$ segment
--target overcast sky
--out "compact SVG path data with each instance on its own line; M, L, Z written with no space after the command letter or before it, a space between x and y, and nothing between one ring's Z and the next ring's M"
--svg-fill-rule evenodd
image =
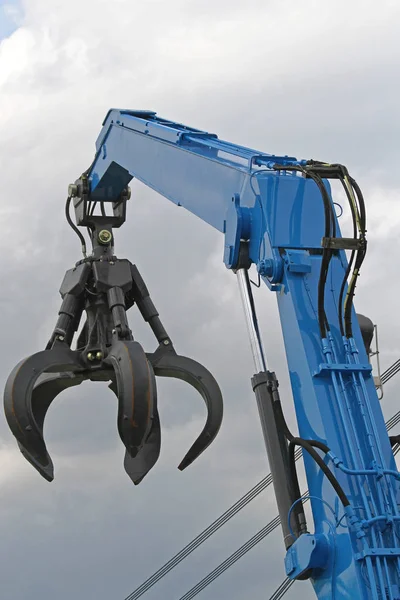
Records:
M369 251L357 289L356 308L378 322L383 370L400 357L398 306L398 264L400 209L398 205L400 9L399 1L293 0L244 2L237 0L31 0L0 3L0 149L1 181L0 219L2 243L0 313L2 337L1 382L20 358L44 348L56 320L60 299L57 291L65 272L80 258L79 242L63 220L67 187L90 163L103 118L110 107L155 110L161 116L217 133L220 138L272 153L346 163L364 191L369 215ZM46 420L45 434L55 465L55 481L49 485L21 456L3 418L0 422L0 597L11 600L123 600L135 587L269 472L250 382L253 366L235 276L224 268L222 235L136 182L128 210L128 223L117 233L117 254L138 264L177 350L204 363L219 381L225 400L224 424L216 442L183 474L176 467L203 425L205 411L200 397L182 382L159 381L159 401L164 446L159 462L140 486L134 487L123 469L123 448L116 430L116 401L105 385L89 383L64 394L54 404ZM277 514L271 487L145 596L150 600L175 600ZM218 598L265 600L284 578L282 534L277 530L198 597L207 600ZM282 382L283 403L291 426L295 426L275 297L264 287L256 295L270 365ZM398 409L399 383L388 384L382 406L387 419ZM133 312L129 319L137 338L151 351L155 345L146 327ZM310 583L296 583L286 598L313 599Z

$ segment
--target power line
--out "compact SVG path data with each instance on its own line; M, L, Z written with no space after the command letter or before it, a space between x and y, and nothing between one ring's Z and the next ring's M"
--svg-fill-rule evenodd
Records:
M125 600L137 600L159 581L219 529L270 485L273 481L272 474L270 473L264 478L212 523L147 579L125 598ZM387 383L396 373L400 371L400 358L381 375L381 384ZM400 411L385 424L389 430L400 422ZM295 451L295 460L297 461L302 455L301 447Z
M130 594L124 600L136 600L145 593L163 577L174 568L214 533L271 484L273 480L270 473L243 496L234 504L181 550ZM299 448L295 454L295 459L298 460L302 454Z
M399 359L381 375L381 383L384 384L391 379L394 375L400 371L400 359Z
M182 596L179 600L192 600L196 595L202 591L211 583L238 560L244 556L248 552L281 524L280 516L277 516L237 550L226 559L192 588ZM304 501L309 500L305 496ZM307 496L307 493L302 495Z
M393 429L396 425L400 423L400 411L399 411L390 419L386 422L386 427L388 431L391 429Z
M281 600L281 599L289 589L295 582L297 580L286 578L273 594L269 599L270 600Z
M280 522L280 517L275 517L272 521L251 538L205 577L179 599L180 600L191 600L237 561L241 558L257 544L263 540L266 536L279 526Z

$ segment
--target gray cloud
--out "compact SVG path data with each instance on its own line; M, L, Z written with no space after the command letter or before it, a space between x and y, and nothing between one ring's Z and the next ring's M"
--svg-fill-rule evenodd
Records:
M65 271L79 259L79 243L62 218L67 184L89 165L103 117L109 107L152 108L162 115L218 134L225 139L273 153L285 153L345 162L362 184L370 211L369 252L357 292L357 307L379 323L383 367L400 356L397 310L396 232L400 219L396 191L399 86L394 74L399 58L399 7L397 2L363 3L363 10L347 2L274 3L257 0L249 7L240 2L161 2L28 0L22 27L0 45L0 154L2 182L0 217L3 244L1 309L3 350L0 381L21 357L43 348L54 325L60 301L57 291ZM87 384L60 397L48 415L45 434L56 466L56 480L49 485L22 459L3 419L0 424L1 597L14 599L122 598L267 473L268 467L250 383L253 367L235 277L222 265L223 239L217 232L135 182L127 223L118 233L116 250L139 266L177 350L205 363L219 381L225 397L225 422L216 443L184 473L177 472L177 464L201 428L205 414L201 398L180 382L160 381L159 400L163 429L163 451L159 462L140 487L134 489L122 468L123 450L116 431L116 400L105 386ZM146 597L177 599L277 513L271 489L248 507ZM279 530L202 593L201 598L252 596L256 600L267 597L284 577L283 546ZM256 294L270 366L278 372L288 422L296 428L276 300L265 288ZM150 350L155 344L146 326L133 311L130 320L138 339ZM396 382L389 383L383 406L387 419L396 409ZM289 600L301 591L304 599L313 597L309 584L297 583L287 595Z

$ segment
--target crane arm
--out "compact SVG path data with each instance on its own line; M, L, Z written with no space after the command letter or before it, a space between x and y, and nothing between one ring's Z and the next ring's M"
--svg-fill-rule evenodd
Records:
M218 140L216 135L157 117L155 112L122 110L109 110L96 143L96 155L89 171L91 186L91 199L96 200L114 200L134 177L176 204L185 208L221 232L224 228L227 195L232 196L244 187L253 166L264 158L259 152Z
M316 534L305 534L298 520L299 536L295 543L283 526L287 549L286 567L289 577L307 578L311 573L318 598L331 598L334 592L341 598L380 597L384 589L390 598L396 594L399 553L396 535L374 531L373 520L397 519L397 472L374 385L363 336L353 307L347 315L347 334L339 328L338 308L346 294L340 294L348 266L345 250L355 250L357 241L342 238L336 216L331 221L332 230L327 231L326 208L319 184L322 180L332 210L333 206L328 180L337 171L320 166L316 168L318 177L299 177L299 172L288 168L304 167L308 162L287 156L275 156L220 140L215 135L163 119L152 113L110 110L96 144L96 157L88 173L91 200L114 202L132 178L136 178L176 204L185 208L224 234L224 263L238 273L245 307L250 295L244 272L252 262L269 288L276 292L299 430L299 438L289 439L289 456L296 444L303 446ZM283 506L282 523L291 496L281 487L292 465L286 461L281 432L284 423L267 404L262 384L274 387L275 378L267 371L263 353L255 351L257 373L252 379L274 478L278 506ZM325 282L330 279L321 305L321 280L328 239L332 250ZM329 457L340 494L322 468ZM347 529L339 532L337 523L342 519L341 509L348 515ZM369 534L362 529L361 522L368 522ZM308 440L316 440L317 446L309 446ZM338 509L338 496L344 506ZM249 315L249 331L253 325ZM356 506L364 507L357 513ZM331 508L336 520L332 521Z
M248 323L256 369L252 379L274 485L286 549L285 568L291 579L310 579L319 600L400 600L399 478L369 363L370 322L359 322L353 304L355 284L366 252L366 215L361 189L343 166L268 154L220 140L218 136L158 117L151 111L109 110L97 140L95 158L87 171L69 187L78 226L88 226L92 235L93 255L82 263L87 270L65 288L67 301L86 302L89 330L93 331L93 302L83 289L94 277L98 293L103 290L113 317L115 342L102 349L116 365L124 354L124 343L131 349L131 359L145 364L143 355L121 340L121 331L130 339L124 312L135 301L160 343L160 348L148 358L156 374L162 374L162 343L170 341L136 272L117 281L110 276L114 263L112 227L119 227L125 221L129 182L135 178L220 231L224 237L224 265L237 274ZM279 396L277 376L268 369L261 343L248 276L250 264L255 264L263 283L276 294L298 426L297 437L287 428ZM136 435L138 457L147 444L149 457L135 465L143 475L155 463L159 437L158 415L153 413L153 427L143 418L143 436ZM329 182L330 178L341 181L351 208L354 227L353 237L342 237ZM303 511L294 460L295 446L302 447L315 532L310 533ZM222 415L213 378L204 393L211 413L212 428L202 433L210 442L216 434ZM63 304L66 336L71 342L71 322L76 326L77 310ZM118 371L114 392L130 382ZM202 374L181 377L199 387ZM149 394L152 382L143 379L142 395ZM14 399L10 390L8 400L10 423L15 416L10 407ZM88 349L88 335L84 334L78 349ZM14 433L21 444L26 441L14 423ZM86 364L84 373L93 379L95 371ZM112 205L113 217L107 217L103 207ZM96 204L102 207L102 216L93 217ZM59 333L53 335L51 344L60 343ZM15 373L7 388L12 391L16 379ZM133 432L120 436L125 442ZM196 456L206 447L202 441ZM99 262L107 275L101 277ZM73 357L77 365L82 353Z
M296 198L298 205L305 194L312 201L317 199L318 192L312 182L290 177L278 178L275 173L266 170L268 166L277 163L285 164L301 162L292 157L271 155L218 139L216 135L157 117L155 113L147 111L109 110L96 143L96 152L94 160L87 174L90 185L90 200L100 202L114 201L134 177L179 206L183 207L219 231L225 233L226 241L224 262L231 269L238 259L240 236L246 233L244 229L252 227L251 235L247 232L251 242L249 250L252 262L257 264L264 258L260 251L260 244L276 247L280 244L303 243L310 227L303 218L296 232L297 240L291 240L290 226L282 216L281 199ZM270 232L279 237L275 240L264 240L267 222L261 225L263 208L254 192L259 176L264 176L264 181L268 186L273 185L275 198L269 210L274 212L274 220L279 221L279 230ZM319 200L315 205L316 219L323 218L323 210ZM320 248L319 231L313 240L306 242ZM249 213L246 208L252 209L253 217L249 219Z

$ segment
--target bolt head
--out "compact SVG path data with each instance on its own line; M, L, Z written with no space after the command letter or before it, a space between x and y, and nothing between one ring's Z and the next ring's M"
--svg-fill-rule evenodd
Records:
M95 355L93 353L89 352L87 355L87 359L90 361L93 361L95 359Z
M163 344L167 346L168 345L170 344L170 341L167 339L166 338L163 342Z
M103 229L105 230L101 230L98 235L98 241L102 244L109 244L112 238L112 234L109 230Z
M257 270L260 275L266 277L271 277L273 274L273 263L272 259L263 259L257 263Z
M97 360L101 360L103 357L103 353L99 351L99 352L96 353L96 358Z

